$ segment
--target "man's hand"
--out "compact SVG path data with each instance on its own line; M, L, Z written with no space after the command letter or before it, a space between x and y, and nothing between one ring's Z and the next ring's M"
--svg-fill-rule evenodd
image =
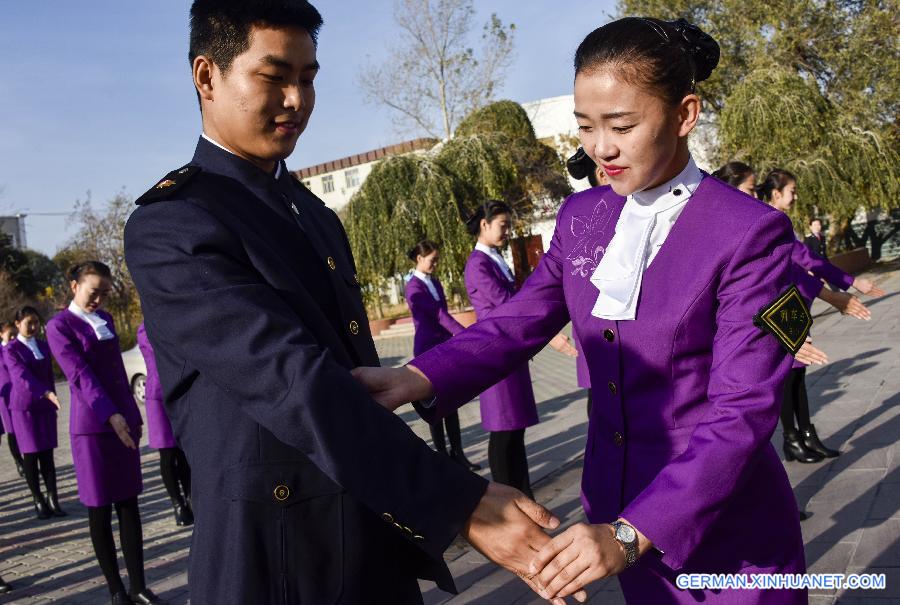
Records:
M856 277L852 285L853 287L863 294L872 297L879 297L885 295L885 291L877 287L873 281L867 278Z
M549 343L552 348L561 353L570 357L578 357L578 350L570 343L569 337L562 333L558 333Z
M827 354L813 346L811 338L807 338L806 341L796 353L795 358L802 363L809 365L823 365L828 362Z
M130 435L130 429L126 421L122 415L118 413L111 415L108 421L123 444L130 449L137 449L137 447Z
M394 411L403 404L433 397L432 385L426 376L419 370L413 366L408 365L400 368L366 367L358 367L351 370L351 374L368 390L370 394L377 402L390 411Z
M528 571L530 561L551 539L542 529L556 529L560 521L545 508L529 499L516 489L492 482L461 532L462 536L480 552L494 562L519 576L536 592L540 593L541 587L536 585Z

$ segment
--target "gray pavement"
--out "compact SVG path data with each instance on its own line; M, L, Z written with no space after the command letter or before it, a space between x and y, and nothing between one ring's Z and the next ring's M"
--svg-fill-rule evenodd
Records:
M900 604L900 388L900 263L877 267L873 275L889 293L885 298L868 302L875 318L867 323L841 317L816 303L815 343L831 356L829 365L811 370L807 380L815 424L824 442L844 452L838 459L817 465L787 464L788 473L801 507L813 514L802 526L811 572L866 572L887 574L887 591L812 593L811 604ZM0 448L0 574L17 588L12 594L0 597L0 603L106 603L108 596L88 538L86 509L77 501L67 433L67 417L60 418L60 448L55 451L63 506L71 515L61 520L36 521L24 483L16 474L4 440ZM547 349L535 357L531 369L542 422L525 434L536 497L569 524L583 519L579 498L580 463L587 428L584 393L575 386L574 361ZM158 471L158 455L146 446L141 450L145 489L140 501L143 514L148 585L174 605L188 603L186 568L191 530L175 527ZM515 576L496 568L459 539L445 554L462 594L449 595L422 581L426 603L516 604L540 603ZM477 402L459 411L468 457L486 467L487 434L480 427ZM411 337L379 340L378 349L385 365L403 363L411 353ZM590 587L591 603L624 603L615 578ZM408 407L399 411L418 435L428 440L427 426ZM65 410L69 395L65 384L58 385ZM780 449L779 430L772 441Z

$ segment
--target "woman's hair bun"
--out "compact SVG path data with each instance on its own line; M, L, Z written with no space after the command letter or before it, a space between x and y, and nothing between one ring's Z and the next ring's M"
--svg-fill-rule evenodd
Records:
M579 147L575 154L568 158L566 165L567 170L571 177L576 180L581 180L587 177L596 170L596 165L592 158L584 151L583 147Z
M695 25L690 23L684 19L679 19L668 23L679 35L686 51L693 57L696 69L695 80L699 82L707 80L719 63L720 57L720 46L712 37Z

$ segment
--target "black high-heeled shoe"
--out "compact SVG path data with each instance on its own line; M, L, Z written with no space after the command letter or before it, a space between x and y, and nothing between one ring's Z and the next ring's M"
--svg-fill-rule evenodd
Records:
M40 520L45 520L50 518L54 515L43 496L34 497L34 504L36 517Z
M132 602L138 605L168 605L168 602L155 595L149 588L146 588L138 592L131 592L129 595Z
M110 601L111 605L133 605L134 601L131 599L127 593L123 591L119 591L111 595L111 599Z
M799 432L795 431L784 431L784 442L783 449L786 461L790 461L795 460L802 463L817 463L822 461L823 457L818 453L808 450L804 445Z
M172 500L175 520L178 527L184 527L193 524L193 514L192 512L184 500L180 496Z
M803 444L807 450L814 452L825 458L834 458L840 455L840 452L826 447L820 440L813 425L808 426L801 431Z
M481 465L469 461L463 452L451 451L450 456L451 458L469 470L474 471L482 469Z
M57 517L63 517L68 515L60 506L57 491L48 491L47 499L48 507L52 514Z

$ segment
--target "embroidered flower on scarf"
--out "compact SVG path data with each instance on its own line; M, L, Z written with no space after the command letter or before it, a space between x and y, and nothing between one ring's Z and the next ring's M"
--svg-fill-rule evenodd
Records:
M605 230L610 220L611 210L605 200L601 200L594 208L590 216L585 215L573 216L571 221L570 228L572 235L577 239L573 248L566 258L571 261L573 268L572 275L587 277L592 275L605 250L601 243L604 239Z

